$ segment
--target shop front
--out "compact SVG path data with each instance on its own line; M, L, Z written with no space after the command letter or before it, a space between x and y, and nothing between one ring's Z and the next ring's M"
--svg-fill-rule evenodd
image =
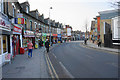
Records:
M33 31L25 30L24 31L22 39L22 45L25 49L26 51L27 49L27 45L31 39L32 42L34 47L35 47L35 35Z
M62 39L61 41L61 34L58 34L57 38L58 36L58 43L61 43Z
M12 32L11 34L11 29L12 25L11 24L8 20L8 19L5 15L0 13L0 65L1 65L7 61L10 61L11 55L11 46L10 41L11 43L11 37L10 39Z
M39 46L40 41L42 37L42 33L36 33L35 44L35 46L36 50Z
M57 38L58 34L54 34L52 35L53 37L53 42L54 44L58 42L58 36Z
M47 35L46 33L42 33L42 39L44 46L46 41Z
M12 39L12 48L13 58L20 53L20 47L22 47L22 27L18 25L14 24L13 32Z

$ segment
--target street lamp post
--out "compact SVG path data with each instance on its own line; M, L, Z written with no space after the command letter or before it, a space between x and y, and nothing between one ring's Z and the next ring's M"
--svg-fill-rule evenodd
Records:
M50 47L51 45L51 32L50 21L50 9L52 9L52 7L50 7L49 12L49 27L50 39Z

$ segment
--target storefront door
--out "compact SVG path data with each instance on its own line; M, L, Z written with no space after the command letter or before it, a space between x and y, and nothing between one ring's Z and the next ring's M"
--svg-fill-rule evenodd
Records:
M13 36L12 47L13 45L13 57L14 57L19 54L19 47L20 49L19 42L19 36Z

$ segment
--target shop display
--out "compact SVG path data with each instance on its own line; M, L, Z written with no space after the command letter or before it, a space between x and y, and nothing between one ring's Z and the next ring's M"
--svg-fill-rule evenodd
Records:
M7 52L7 37L5 36L3 36L3 53Z
M29 39L25 38L23 38L23 47L27 47L27 44Z

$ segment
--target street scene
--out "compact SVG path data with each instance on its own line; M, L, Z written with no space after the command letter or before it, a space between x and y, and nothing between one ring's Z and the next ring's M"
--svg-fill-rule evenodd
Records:
M33 0L35 1L29 0L0 0L0 79L3 80L32 80L30 79L36 80L40 80L44 79L51 80L62 80L66 79L71 80L111 80L119 80L120 76L120 36L120 0L103 0L99 1L91 0L92 1L84 0L75 0L77 1L69 0L64 1L62 0Z

